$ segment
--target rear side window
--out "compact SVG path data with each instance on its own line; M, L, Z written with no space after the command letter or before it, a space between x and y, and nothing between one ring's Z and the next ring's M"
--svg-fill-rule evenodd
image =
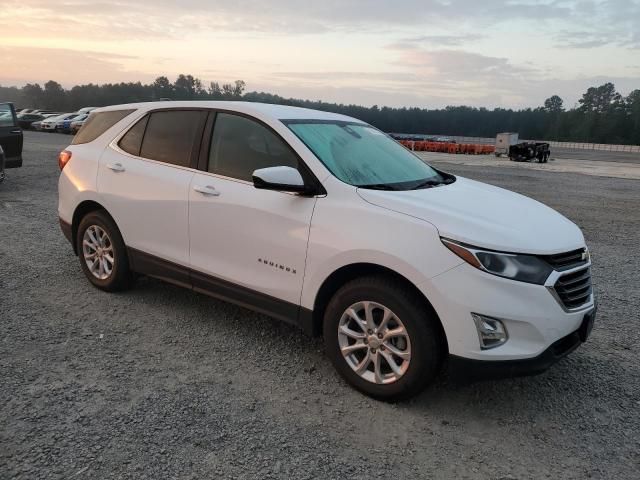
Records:
M88 143L94 140L118 122L134 111L135 110L118 110L96 113L92 113L72 141L72 145Z
M167 111L153 112L149 117L139 156L179 166L189 166L191 153L195 138L202 120L206 113L201 111L190 111L173 110Z
M131 128L128 131L121 139L118 144L122 150L132 155L140 156L141 145L149 116L147 114Z
M210 151L208 171L229 177L248 181L252 181L252 173L257 169L278 166L288 166L298 169L298 158L284 141L269 129L259 123L241 116L223 113L219 113L216 117Z

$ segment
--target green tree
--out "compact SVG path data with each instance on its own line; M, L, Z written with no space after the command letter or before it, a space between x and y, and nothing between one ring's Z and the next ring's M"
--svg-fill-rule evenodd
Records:
M629 137L629 141L634 144L640 145L640 89L633 90L626 98L625 103L629 119L630 128Z
M155 100L159 100L163 98L172 98L173 92L173 86L169 80L166 76L161 76L156 78L152 86L153 90L153 96Z
M564 111L563 102L562 98L557 95L553 95L545 100L544 105L544 111L551 113L558 113Z
M205 92L199 79L189 75L180 74L174 83L173 88L177 99L182 100L192 100L198 97L202 97Z
M33 84L27 83L22 89L22 95L24 99L25 104L33 107L37 108L43 105L43 100L44 92L41 86L37 83Z
M619 108L622 104L622 96L616 91L613 83L608 82L598 87L590 87L579 101L580 105L579 110L585 113L589 112L600 113L604 113L609 111L613 108Z
M65 108L66 91L64 89L57 81L50 80L44 84L43 99L43 104L46 109L61 111Z
M222 90L218 82L210 82L210 85L208 91L209 95L213 100L217 100L222 99L223 95Z

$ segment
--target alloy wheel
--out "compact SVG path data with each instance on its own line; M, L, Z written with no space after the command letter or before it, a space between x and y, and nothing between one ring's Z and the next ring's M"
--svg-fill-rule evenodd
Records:
M96 278L102 280L108 279L112 273L115 263L112 242L106 231L101 227L97 225L91 225L84 232L82 244L83 257L90 272Z
M350 306L343 313L338 326L338 340L340 350L345 360L354 372L366 381L377 384L388 384L398 381L407 371L411 358L411 344L409 335L403 323L390 309L383 305L372 301L361 301Z

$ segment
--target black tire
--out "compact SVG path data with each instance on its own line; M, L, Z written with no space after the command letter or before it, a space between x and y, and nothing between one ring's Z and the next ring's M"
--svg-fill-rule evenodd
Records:
M82 218L79 224L77 232L76 241L81 267L88 280L99 289L110 292L121 291L125 290L131 287L133 282L133 275L129 266L129 261L125 244L119 231L115 223L107 213L101 210L97 210L89 213ZM104 279L97 278L90 270L85 259L83 249L83 240L86 230L92 226L97 226L106 232L112 246L113 256L113 267L109 276Z
M414 396L424 389L438 374L444 355L444 339L438 319L430 306L410 287L392 276L376 275L356 279L346 284L336 292L326 308L323 325L323 333L326 352L336 369L347 382L358 390L372 397L387 401L398 401ZM402 322L408 334L411 347L411 358L406 371L398 380L388 384L377 384L367 380L358 375L347 362L341 353L338 336L338 329L342 315L350 306L363 301L373 301L390 309Z

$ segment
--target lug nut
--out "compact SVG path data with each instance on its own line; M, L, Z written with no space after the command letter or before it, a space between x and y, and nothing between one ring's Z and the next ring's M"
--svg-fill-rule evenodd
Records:
M370 336L373 332L371 329L368 329L367 332Z
M385 350L385 346L383 345L381 345L380 348L381 351L384 351Z
M382 339L383 337L382 333L378 333L378 335L377 335L379 339Z
M371 351L371 353L375 354L376 353L376 349L374 348L372 348Z

